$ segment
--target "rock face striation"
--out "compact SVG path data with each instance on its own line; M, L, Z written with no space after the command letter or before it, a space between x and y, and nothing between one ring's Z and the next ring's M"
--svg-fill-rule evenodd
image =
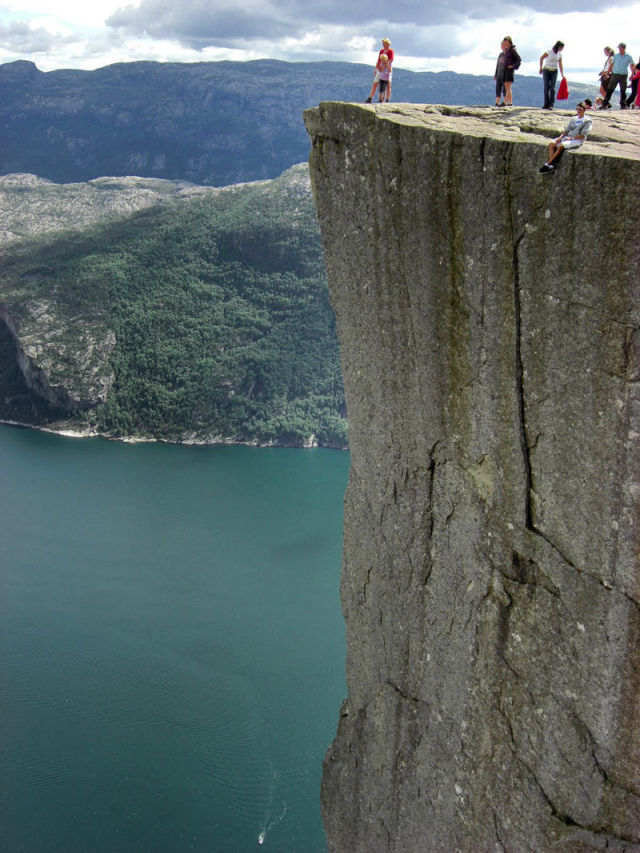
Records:
M549 137L557 135L568 116L535 111L324 103L304 115L313 146L310 163L343 359L352 459L345 509L342 599L346 623L348 697L341 712L337 736L325 759L322 798L330 851L390 851L640 851L640 244L633 230L640 187L640 152L636 114L595 115L592 137L551 176L539 175Z

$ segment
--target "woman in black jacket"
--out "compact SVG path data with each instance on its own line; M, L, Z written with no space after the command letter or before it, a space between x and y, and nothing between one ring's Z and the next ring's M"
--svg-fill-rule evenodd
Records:
M512 93L511 89L514 78L514 71L520 67L521 59L510 36L505 36L501 43L501 52L498 57L494 79L496 80L496 105L501 106L512 106ZM504 85L505 95L504 102L498 102Z

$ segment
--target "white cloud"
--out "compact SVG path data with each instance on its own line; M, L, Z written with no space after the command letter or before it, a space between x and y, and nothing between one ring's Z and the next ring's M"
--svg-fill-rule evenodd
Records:
M57 0L53 3L49 0L0 0L0 21L6 15L29 21L43 17L54 16L57 20L73 26L77 29L87 27L102 27L109 16L122 6L122 0Z
M634 45L632 36L640 32L640 1L618 0L616 7L605 9L606 0L564 0L559 14L557 0L536 0L536 8L489 0L479 6L475 0L443 0L438 4L424 4L411 0L395 0L392 19L385 19L378 8L363 0L316 0L244 0L241 6L237 0L141 0L58 0L53 7L49 0L0 0L0 62L30 58L44 71L62 67L94 68L111 63L144 59L181 62L227 59L245 60L266 57L287 60L338 60L373 63L381 35L390 36L397 55L396 66L417 70L450 70L475 74L492 74L502 35L511 34L523 58L522 73L537 74L539 55L559 38L566 42L565 65L569 78L593 83L601 66L603 45L626 40L635 59L640 53L640 41Z

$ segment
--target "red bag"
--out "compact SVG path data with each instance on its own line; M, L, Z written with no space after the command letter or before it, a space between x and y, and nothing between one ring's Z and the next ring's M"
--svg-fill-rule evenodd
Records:
M565 77L563 77L559 86L556 97L557 100L568 100L569 94L569 90L567 81Z

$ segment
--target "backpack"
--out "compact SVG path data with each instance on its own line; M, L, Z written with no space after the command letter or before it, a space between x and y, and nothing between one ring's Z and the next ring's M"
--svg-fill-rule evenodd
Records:
M515 70L519 69L519 68L521 64L521 58L514 46L513 48L512 46L513 58L514 56L513 69Z

